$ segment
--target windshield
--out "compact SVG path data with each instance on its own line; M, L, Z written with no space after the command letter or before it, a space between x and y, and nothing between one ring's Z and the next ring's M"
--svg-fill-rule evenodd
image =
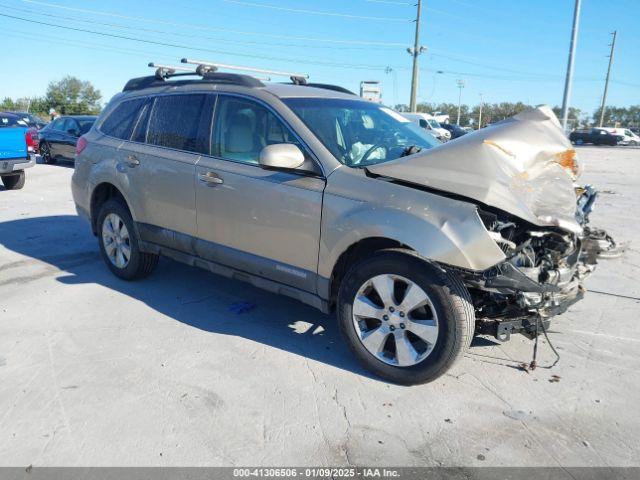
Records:
M357 167L376 164L395 159L422 149L428 149L441 144L435 138L409 120L390 109L376 104L357 100L314 98L294 98L283 100L335 157L339 161L348 166Z
M26 122L25 122L19 118L14 116L0 116L0 127L27 127L27 126Z
M441 128L440 124L434 119L427 119L428 124L429 124L432 129L437 129Z

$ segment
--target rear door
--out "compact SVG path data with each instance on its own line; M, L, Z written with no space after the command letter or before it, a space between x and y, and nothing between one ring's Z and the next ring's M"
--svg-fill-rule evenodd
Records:
M291 172L264 170L258 163L260 152L267 144L295 143L305 152L304 147L284 122L270 109L261 103L244 97L219 94L215 110L211 155L203 155L196 168L196 196L198 231L197 254L210 260L311 292L315 292L323 190L325 185L324 178Z
M143 105L131 133L130 140L123 142L120 148L118 169L126 175L129 185L132 207L135 211L140 233L143 239L179 250L192 253L190 238L197 234L194 182L196 164L202 152L207 151L211 117L211 105L206 115L208 95L194 94L161 95ZM128 127L122 134L127 135Z

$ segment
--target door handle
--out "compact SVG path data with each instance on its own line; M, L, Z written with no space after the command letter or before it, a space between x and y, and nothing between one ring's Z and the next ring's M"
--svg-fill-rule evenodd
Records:
M140 162L136 156L132 154L129 154L127 157L127 163L129 167L133 168L139 165L141 163Z
M207 173L202 173L198 174L198 176L199 180L211 186L219 185L224 183L222 178L219 175L214 172L205 172Z

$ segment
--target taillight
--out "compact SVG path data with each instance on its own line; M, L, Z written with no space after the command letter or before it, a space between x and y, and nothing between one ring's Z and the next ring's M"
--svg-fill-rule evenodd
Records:
M25 133L25 137L27 146L29 147L33 147L35 144L32 132L28 130Z
M81 136L78 140L76 144L76 155L77 155L81 154L88 144L87 139L83 136Z
M25 133L25 137L27 149L27 151L31 153L35 152L36 148L36 143L37 145L36 139L32 131L28 129Z

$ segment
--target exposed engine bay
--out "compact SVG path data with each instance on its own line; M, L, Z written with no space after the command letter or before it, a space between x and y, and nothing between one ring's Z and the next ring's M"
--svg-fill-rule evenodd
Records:
M576 218L584 229L578 234L557 228L542 228L503 213L479 210L480 216L491 235L506 255L505 261L479 274L462 273L473 297L478 321L476 333L491 334L501 341L507 341L512 333L521 333L531 338L537 337L541 321L543 329L548 327L550 318L563 312L584 296L583 281L592 273L600 256L614 256L618 249L613 239L602 230L590 228L587 221L598 193L590 186L576 188L577 200Z
M607 233L589 226L589 217L598 194L592 186L578 186L576 182L582 170L576 151L568 140L558 120L549 107L538 107L438 147L399 159L367 167L368 173L432 193L475 204L478 215L488 234L502 254L500 260L489 268L475 269L444 261L461 276L473 299L476 317L476 333L494 335L499 341L507 341L512 333L521 333L531 338L538 338L541 329L545 334L551 318L561 313L584 296L583 282L595 268L598 258L615 256L622 251ZM486 256L488 250L472 247L465 253L468 258L480 252Z

